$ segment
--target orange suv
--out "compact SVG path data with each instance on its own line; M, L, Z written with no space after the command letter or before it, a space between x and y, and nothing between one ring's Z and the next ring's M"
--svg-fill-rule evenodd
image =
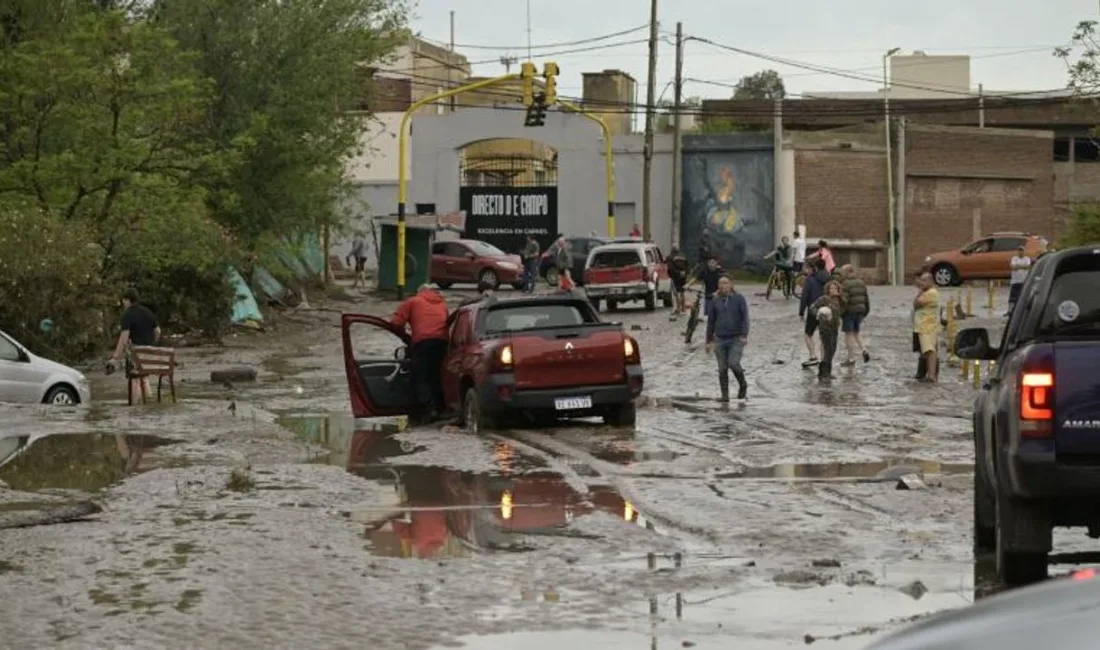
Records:
M1008 280L1011 274L1010 261L1020 246L1024 247L1025 254L1034 259L1048 248L1048 241L1041 236L1019 232L1001 232L988 235L959 249L932 254L925 258L922 270L931 272L937 286L953 286L969 280L988 279Z

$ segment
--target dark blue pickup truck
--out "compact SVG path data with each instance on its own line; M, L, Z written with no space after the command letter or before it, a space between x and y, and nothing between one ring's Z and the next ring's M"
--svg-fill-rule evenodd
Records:
M976 552L995 551L998 578L1008 585L1020 585L1046 579L1053 527L1086 527L1091 538L1100 538L1100 246L1074 248L1044 255L1032 268L1018 302L1006 326L999 345L993 346L986 328L973 328L960 331L955 342L958 357L997 362L974 402L973 429L976 456L974 490L974 539Z

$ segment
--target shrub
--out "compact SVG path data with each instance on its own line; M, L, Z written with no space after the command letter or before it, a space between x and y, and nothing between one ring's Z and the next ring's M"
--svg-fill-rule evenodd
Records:
M105 317L112 313L117 296L102 280L101 263L104 255L92 232L80 222L60 219L31 208L0 207L0 327L36 353L60 360L76 361L86 359L102 350L105 344ZM45 318L52 322L52 328L41 327Z
M1077 206L1069 223L1069 227L1061 239L1060 245L1064 247L1092 244L1100 242L1100 205L1094 204Z

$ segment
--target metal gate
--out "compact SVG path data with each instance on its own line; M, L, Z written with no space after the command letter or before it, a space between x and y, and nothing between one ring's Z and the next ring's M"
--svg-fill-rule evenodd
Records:
M558 231L557 154L550 156L525 155L470 157L464 155L460 160L461 184L459 190L460 209L466 212L466 237L486 241L509 253L521 253L529 235L535 235L543 249L549 246Z

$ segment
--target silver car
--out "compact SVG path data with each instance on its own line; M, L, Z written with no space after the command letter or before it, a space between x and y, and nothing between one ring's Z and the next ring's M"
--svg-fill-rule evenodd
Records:
M89 384L84 374L72 368L35 355L4 332L0 330L0 402L41 403L64 405L88 403L90 399Z

